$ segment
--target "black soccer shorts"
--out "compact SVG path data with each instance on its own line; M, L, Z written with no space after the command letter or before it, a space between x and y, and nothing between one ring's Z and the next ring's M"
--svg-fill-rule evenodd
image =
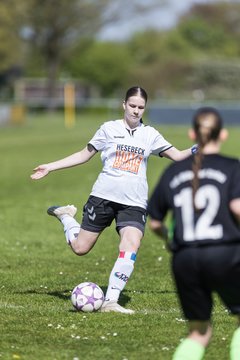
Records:
M228 245L218 245L191 247L182 249L173 255L172 264L172 268L179 297L183 312L185 316L188 320L194 320L205 321L210 320L213 303L212 296L213 292L217 292L223 302L232 314L240 314L240 243L232 243Z
M90 195L89 199L83 208L83 214L82 221L81 225L82 229L93 232L100 232L112 224L113 220L115 220L116 226L116 230L119 232L120 229L127 226L131 226L139 229L143 234L145 227L146 221L146 217L147 213L145 209L140 207L134 206L124 205Z

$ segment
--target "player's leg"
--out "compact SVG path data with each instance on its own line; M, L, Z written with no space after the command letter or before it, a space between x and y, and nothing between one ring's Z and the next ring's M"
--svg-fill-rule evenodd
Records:
M136 258L137 251L140 245L140 242L143 235L141 231L133 227L126 227L122 229L121 228L120 233L121 239L119 249L119 255L113 267L109 278L109 282L102 311L113 311L131 314L135 311L123 308L118 303L119 298L121 293L125 287L134 269L134 265Z
M102 311L113 311L131 314L133 310L123 308L118 303L120 295L127 283L133 271L137 253L143 236L145 223L145 210L137 207L124 207L123 211L118 214L116 222L120 237L119 255L113 267L109 278L109 282L104 304L103 303Z
M84 206L83 211L82 221L81 226L74 217L76 215L77 209L74 205L61 206L53 206L48 209L48 214L57 217L60 221L62 223L67 243L70 245L74 253L80 256L84 255L90 251L95 244L98 238L102 231L105 227L110 225L114 217L114 213L109 213L105 211L105 200L96 197L90 196L87 202Z
M211 338L212 332L212 327L210 321L189 321L189 333L188 338L189 338L199 343L205 347L208 345Z
M98 233L85 230L81 228L80 227L79 235L78 233L77 237L72 240L69 245L70 245L73 251L76 255L81 256L86 254L92 249L96 242L100 234L100 232Z
M234 316L235 314L238 318L238 326L234 333L231 341L230 350L230 360L240 360L240 284L239 280L240 276L240 244L236 243L232 243L234 244L224 245L220 247L215 247L216 249L214 252L214 258L219 259L218 264L217 271L215 271L215 276L214 281L217 285L216 290L225 305Z
M173 356L173 360L200 360L204 357L205 350L211 338L212 330L211 326L209 321L189 321L189 334L187 338L183 340L176 350Z
M233 360L237 360L239 359L240 349L240 315L238 315L238 328L234 331L230 346L230 359Z
M173 356L173 360L199 360L203 358L205 351L205 349L209 342L211 337L212 331L210 323L211 312L213 304L212 302L211 287L206 286L203 280L204 277L202 271L202 258L204 257L203 250L198 248L183 248L173 255L172 268L179 299L183 313L186 319L189 320L189 334L187 338L183 340L179 346L177 347Z
M69 244L75 254L80 255L78 256L84 255L89 252L96 242L101 232L93 232L82 229L80 224L76 220L74 217L78 209L73 205L68 205L66 206L54 206L50 207L47 211L49 215L52 215L58 218L62 224L64 229L64 233L66 238L67 243Z
M54 216L62 223L67 243L70 244L72 240L73 240L77 237L80 230L80 225L76 220L74 217L75 216L77 212L77 208L73 205L68 205L64 206L52 206L47 209L48 216L49 215Z

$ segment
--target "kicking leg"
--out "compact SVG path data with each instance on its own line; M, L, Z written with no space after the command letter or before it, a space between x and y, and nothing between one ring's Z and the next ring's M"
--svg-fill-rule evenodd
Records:
M81 225L78 223L74 217L77 211L76 207L72 205L65 206L53 206L48 209L47 212L50 215L57 217L62 224L63 224L65 236L67 242L71 247L74 253L80 256L84 255L90 251L96 242L100 234L101 233L92 232L81 229Z

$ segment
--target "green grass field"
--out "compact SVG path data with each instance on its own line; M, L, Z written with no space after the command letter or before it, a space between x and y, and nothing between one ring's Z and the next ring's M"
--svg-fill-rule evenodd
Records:
M0 162L1 166L0 185L0 242L1 246L0 279L0 359L9 360L15 359L28 360L76 360L80 359L93 360L98 359L121 360L170 360L174 349L186 332L186 324L182 318L171 277L169 265L169 255L162 242L147 229L138 257L133 275L121 297L121 304L136 310L136 314L131 316L118 314L82 313L73 311L70 299L71 290L79 283L87 280L98 283L105 291L108 281L109 273L118 254L118 238L113 225L103 233L94 249L86 257L78 257L72 253L66 244L60 223L53 218L46 215L46 209L51 205L72 203L79 207L78 218L80 222L82 208L101 167L99 155L83 166L53 173L40 181L32 181L29 176L36 165L63 157L82 148L104 120L103 116L78 115L76 126L72 129L65 129L62 114L49 116L32 114L28 116L25 126L0 128ZM235 328L235 319L229 316L217 298L213 316L214 336L205 358L209 360L228 360L229 345L232 334ZM165 137L177 147L182 149L191 145L187 137L185 127L170 127L162 126L161 131ZM153 157L149 161L148 176L151 191L163 169L170 161ZM230 139L223 149L225 154L240 155L240 128L230 128Z

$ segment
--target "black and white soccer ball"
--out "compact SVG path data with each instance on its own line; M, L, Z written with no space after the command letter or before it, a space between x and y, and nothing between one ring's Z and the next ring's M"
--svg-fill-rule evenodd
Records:
M96 311L99 310L103 303L104 299L104 294L102 290L97 284L90 282L83 282L85 283L81 283L74 288L71 294L71 301L74 307L77 311L90 312Z

